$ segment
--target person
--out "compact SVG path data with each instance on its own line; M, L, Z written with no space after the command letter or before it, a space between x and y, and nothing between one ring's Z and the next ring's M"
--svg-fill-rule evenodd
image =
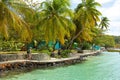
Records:
M27 49L27 58L30 59L31 59L31 50L32 48L31 47Z
M37 51L37 42L38 41L34 40L34 47Z
M55 57L54 50L53 50L50 56L53 57Z
M58 55L61 55L60 48L58 51Z

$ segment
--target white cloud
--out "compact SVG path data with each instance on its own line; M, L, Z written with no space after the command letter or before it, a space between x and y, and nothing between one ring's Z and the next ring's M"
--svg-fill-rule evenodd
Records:
M71 0L71 3L76 4L78 4L82 1L80 0Z
M33 0L33 2L36 2L40 3L46 0Z
M104 7L100 8L101 13L102 11L103 16L104 16L108 17L110 21L110 25L109 30L107 33L107 34L114 35L120 35L120 9L119 11L120 7L120 0L115 0L115 2L111 5L113 6L108 7ZM108 0L106 1L110 1L112 0ZM103 6L104 6L104 5L103 4Z
M96 0L94 1L101 3L99 4L104 4L112 1L113 0Z
M107 30L106 34L115 35L120 35L120 22L118 21L116 22L112 21L114 22L110 22L110 26L108 32Z
M120 19L120 9L119 11L120 7L120 0L115 0L117 1L113 4L114 5L109 8L104 8L104 12L103 12L105 16L108 16L112 21L119 20L120 20L119 17Z

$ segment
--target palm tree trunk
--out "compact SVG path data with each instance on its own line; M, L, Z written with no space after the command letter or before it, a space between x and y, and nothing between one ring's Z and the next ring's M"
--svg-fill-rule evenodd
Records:
M67 47L67 49L70 49L72 45L74 40L81 34L84 28L83 26L82 30L79 31L70 41Z

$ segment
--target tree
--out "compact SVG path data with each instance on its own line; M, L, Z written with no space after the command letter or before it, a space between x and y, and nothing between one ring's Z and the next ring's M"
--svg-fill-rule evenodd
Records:
M71 19L72 13L72 12L69 8L69 0L47 0L43 2L42 2L40 11L39 13L41 18L40 19L38 25L39 30L43 32L39 32L42 33L43 36L44 34L43 39L47 41L46 42L50 41L54 41L59 40L63 45L65 41L64 38L66 37L70 37L70 33L71 31L75 31L75 26Z
M105 28L106 30L109 26L109 19L107 17L103 17L102 16L101 21L99 25L100 28L103 29Z
M77 27L77 33L74 35L69 44L69 49L75 39L79 37L81 33L84 33L82 32L86 33L83 31L87 31L84 29L90 29L96 26L98 20L99 21L100 21L99 16L102 14L95 8L98 6L99 6L101 5L93 0L82 0L82 4L81 2L77 7L75 11L75 14L74 21Z
M27 5L25 8L25 4L26 5L23 0L16 0L18 1L14 0L0 0L0 35L3 35L7 40L9 37L9 33L13 30L15 30L16 33L22 36L19 36L23 39L21 40L27 40L27 41L31 40L31 37L29 25L23 20L23 15L25 14L21 14L19 13L20 11L20 7L22 10L23 6L25 11L27 9Z
M113 36L115 41L116 46L115 44L116 49L117 48L120 48L120 36Z
M120 36L113 36L115 40L116 45L117 44L120 44Z
M109 47L114 47L115 45L115 41L113 36L105 35L101 35L100 37L96 37L94 40L94 44L108 48Z

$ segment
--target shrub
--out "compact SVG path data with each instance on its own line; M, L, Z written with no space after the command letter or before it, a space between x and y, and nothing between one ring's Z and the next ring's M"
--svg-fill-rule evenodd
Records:
M82 45L82 50L90 49L91 48L91 44L87 42L83 42Z
M61 57L65 58L68 57L71 52L71 50L64 50L62 51L61 52Z
M3 41L0 41L0 51L16 51L21 49L21 48L24 44L20 42L10 41L5 41L7 42Z

